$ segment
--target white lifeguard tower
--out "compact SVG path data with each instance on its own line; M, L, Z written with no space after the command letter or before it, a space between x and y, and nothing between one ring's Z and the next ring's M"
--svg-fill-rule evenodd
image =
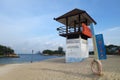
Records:
M55 20L65 25L66 26L63 26L56 29L59 31L59 35L66 38L66 55L65 53L66 58L66 62L79 62L83 60L84 59L89 57L88 41L88 38L92 37L91 31L90 30L88 26L92 23L96 24L96 22L90 17L86 11L78 9L75 9L59 17L53 19Z

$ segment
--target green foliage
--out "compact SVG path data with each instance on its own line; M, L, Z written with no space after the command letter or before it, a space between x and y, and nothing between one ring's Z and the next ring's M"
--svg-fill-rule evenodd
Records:
M0 55L4 55L13 54L14 52L14 50L9 47L8 47L1 45L0 46Z
M109 55L120 55L120 46L114 45L105 45L106 50L106 54ZM89 54L92 55L95 53L92 51L90 51Z
M53 51L51 50L44 50L43 53L44 54L52 55L53 53Z
M106 48L106 53L109 55L118 55L119 54L120 56L120 46L114 45L107 45L105 46Z
M45 50L42 52L44 56L45 55L60 55L61 56L65 54L65 52L64 52L62 47L58 47L58 50L53 51L51 50Z
M63 52L63 48L62 47L58 47L58 51L61 52Z

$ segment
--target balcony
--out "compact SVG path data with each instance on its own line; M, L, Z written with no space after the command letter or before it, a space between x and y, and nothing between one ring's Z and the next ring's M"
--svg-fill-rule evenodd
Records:
M80 31L78 27L68 27L68 29L66 29L66 26L62 26L58 28L57 27L57 31L59 31L59 35L63 37L78 37L79 34L80 36Z

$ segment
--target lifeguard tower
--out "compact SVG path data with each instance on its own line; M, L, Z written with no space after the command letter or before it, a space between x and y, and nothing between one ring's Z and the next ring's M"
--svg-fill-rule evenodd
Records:
M75 9L59 17L53 19L55 20L65 25L66 26L63 26L56 29L59 31L59 35L66 38L66 62L79 62L83 60L84 59L89 57L88 41L88 38L91 38L92 36L90 28L88 26L92 23L96 24L96 22L90 17L86 11L78 9Z

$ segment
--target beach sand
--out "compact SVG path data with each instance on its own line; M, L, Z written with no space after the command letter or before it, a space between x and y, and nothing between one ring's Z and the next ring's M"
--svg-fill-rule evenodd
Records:
M102 61L103 67L103 71L104 75L102 76L94 75L92 71L91 72L91 67L90 65L93 58L91 57L83 61L78 63L79 62L73 63L65 63L65 62L64 58L60 58L47 60L39 62L32 63L16 64L12 64L8 65L0 66L0 80L120 80L120 56L108 56L108 59Z

